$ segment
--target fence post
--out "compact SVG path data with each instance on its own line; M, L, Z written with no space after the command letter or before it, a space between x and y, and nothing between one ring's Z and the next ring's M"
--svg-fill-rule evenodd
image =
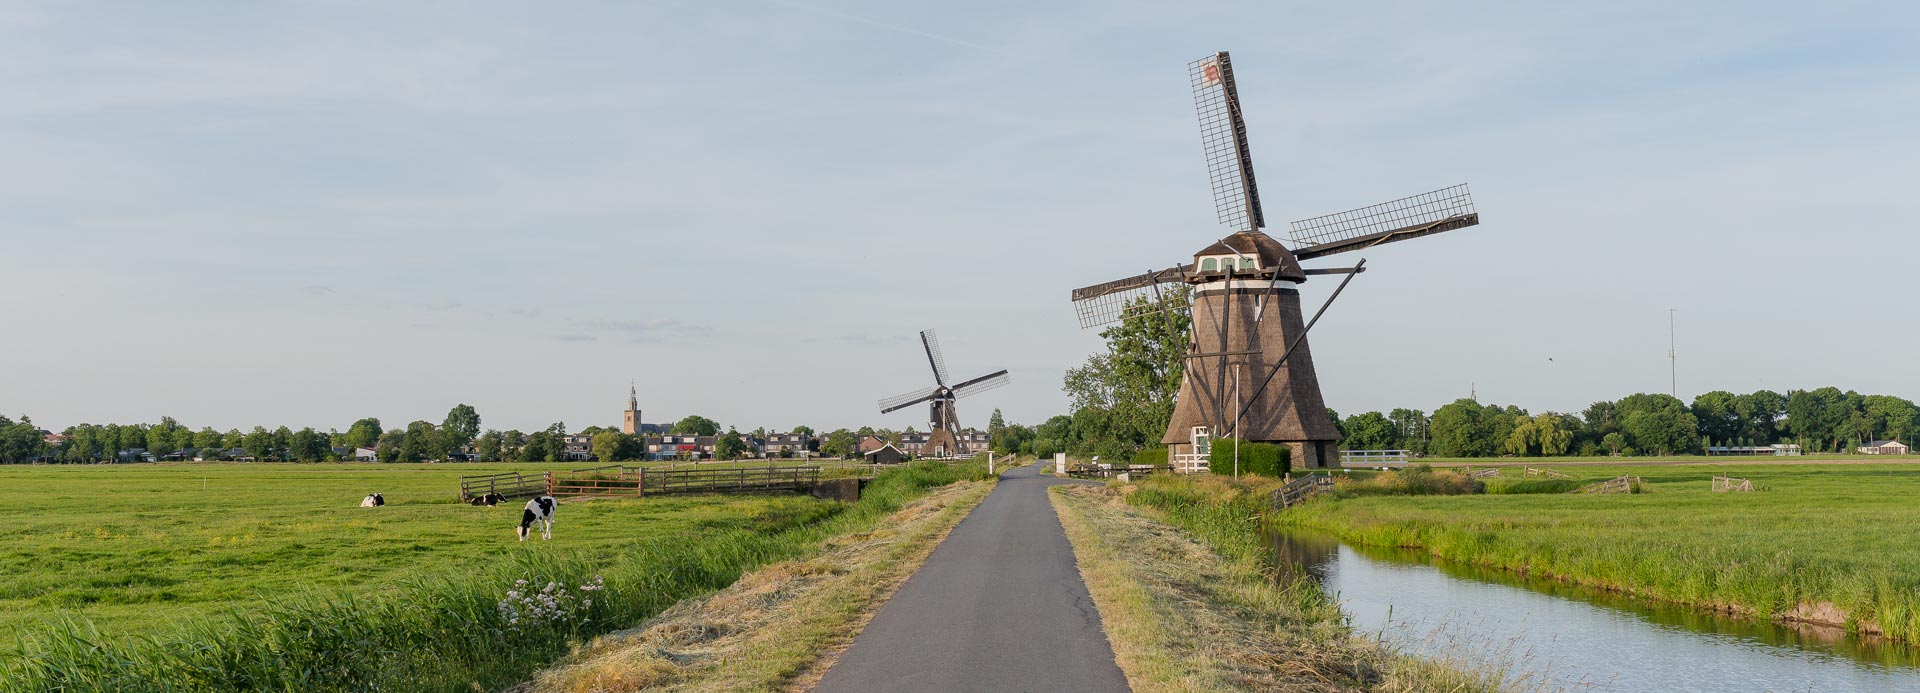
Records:
M546 489L546 495L551 495L553 491L553 485L552 472L550 471L544 472Z
M637 496L644 498L645 492L645 475L646 469L643 467L638 469L638 477L636 481L636 488Z

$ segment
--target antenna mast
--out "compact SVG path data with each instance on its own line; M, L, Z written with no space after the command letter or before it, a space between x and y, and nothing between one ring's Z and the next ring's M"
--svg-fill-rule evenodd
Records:
M1670 394L1677 399L1677 354L1675 346L1674 316L1678 309L1669 308L1670 326L1670 346L1669 350L1670 368Z

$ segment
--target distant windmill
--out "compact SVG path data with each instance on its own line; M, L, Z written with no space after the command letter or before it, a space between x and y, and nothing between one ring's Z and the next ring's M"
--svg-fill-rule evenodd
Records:
M925 402L930 403L929 420L930 432L928 440L916 454L929 457L942 457L958 454L961 450L953 434L960 429L955 404L957 399L967 397L1005 385L1011 380L1006 369L950 386L948 373L937 337L932 329L920 331L920 338L935 380L935 386L878 401L880 412L884 414Z
M1229 54L1221 51L1188 65L1218 218L1235 232L1195 253L1194 262L1079 289L1071 293L1083 328L1104 325L1147 311L1159 312L1170 322L1174 310L1191 317L1183 381L1163 440L1175 465L1183 471L1201 471L1211 439L1227 437L1286 444L1293 449L1294 467L1330 467L1339 436L1325 406L1304 335L1348 282L1365 268L1364 258L1349 268L1302 269L1298 262L1472 226L1480 222L1465 184L1358 209L1291 223L1294 252L1261 230L1265 225ZM1303 319L1297 286L1312 275L1347 275L1310 322ZM1185 283L1187 290L1160 288Z

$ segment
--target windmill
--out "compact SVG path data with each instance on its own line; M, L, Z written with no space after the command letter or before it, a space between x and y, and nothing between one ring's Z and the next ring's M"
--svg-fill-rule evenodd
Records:
M1197 252L1191 263L1073 290L1072 297L1083 329L1157 312L1171 330L1175 311L1191 318L1181 385L1163 441L1177 470L1203 471L1211 439L1228 437L1289 445L1296 467L1330 467L1339 435L1326 409L1304 336L1353 277L1366 269L1364 258L1350 267L1303 269L1299 262L1476 225L1479 219L1466 184L1290 224L1293 250L1260 229L1266 227L1229 54L1222 51L1188 65L1218 221L1233 232ZM1304 321L1297 286L1313 275L1346 275L1310 321Z
M1003 370L949 386L949 375L937 337L932 329L919 332L921 341L935 380L935 386L907 393L879 401L880 412L884 414L925 402L929 404L929 439L916 454L929 457L945 457L961 452L954 435L959 429L955 400L1000 387L1011 381L1007 371Z

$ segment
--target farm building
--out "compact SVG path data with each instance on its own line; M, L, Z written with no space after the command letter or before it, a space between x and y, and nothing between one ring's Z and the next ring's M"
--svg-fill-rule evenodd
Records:
M906 454L890 443L885 443L880 447L864 454L864 458L868 463L881 464L897 464L906 460Z
M1904 455L1910 453L1910 447L1896 440L1876 440L1856 449L1860 454L1877 455Z

